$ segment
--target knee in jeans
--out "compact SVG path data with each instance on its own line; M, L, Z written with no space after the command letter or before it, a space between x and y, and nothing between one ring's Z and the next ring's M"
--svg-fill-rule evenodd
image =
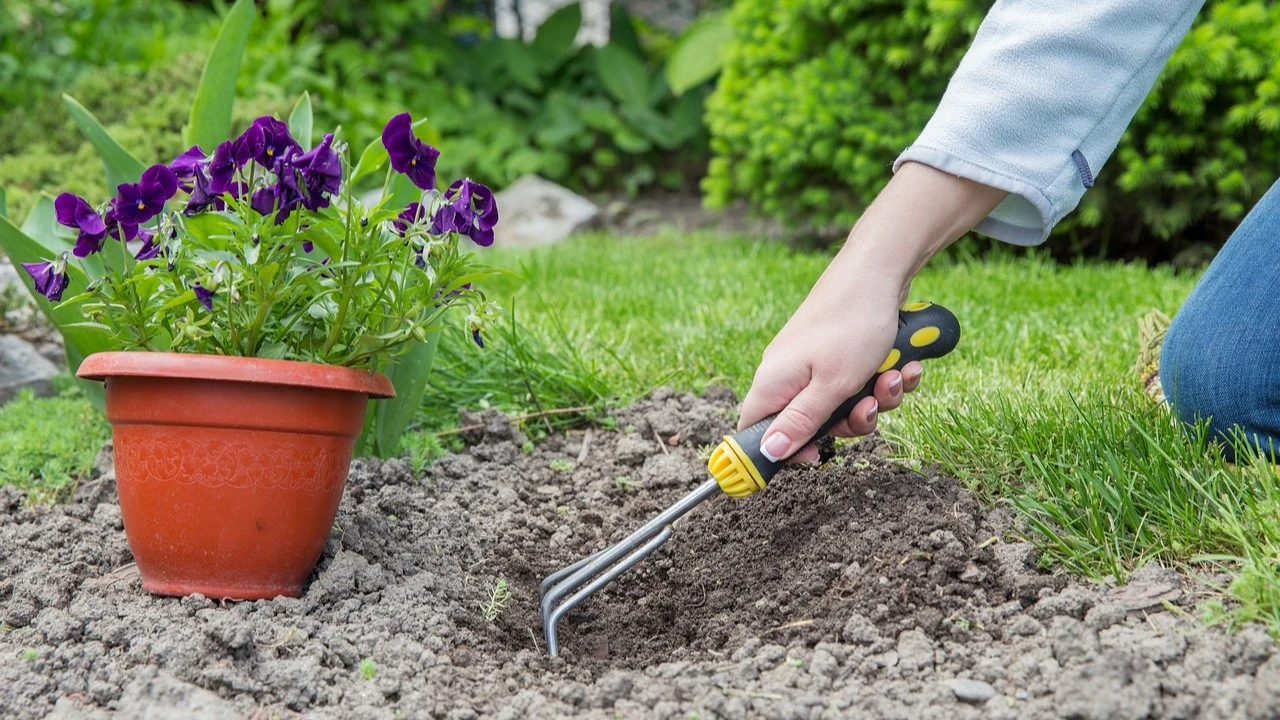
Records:
M1176 316L1165 337L1160 356L1160 381L1165 394L1176 416L1185 423L1198 423L1208 419L1211 434L1224 441L1241 429L1254 436L1275 436L1280 419L1275 411L1280 405L1280 391L1269 378L1269 369L1264 364L1241 362L1241 358L1247 355L1240 339L1247 334L1246 328L1231 328L1233 321L1248 322L1247 318L1238 318L1206 308L1188 306Z

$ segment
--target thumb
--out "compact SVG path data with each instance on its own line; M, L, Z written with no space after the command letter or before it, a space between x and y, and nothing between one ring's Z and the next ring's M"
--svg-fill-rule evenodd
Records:
M817 432L843 400L837 393L815 382L811 382L801 390L779 414L764 434L760 450L766 457L775 462L789 457L814 440Z

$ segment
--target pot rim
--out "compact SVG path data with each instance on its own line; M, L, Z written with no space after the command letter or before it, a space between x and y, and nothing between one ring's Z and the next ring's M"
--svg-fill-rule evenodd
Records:
M239 382L267 385L279 385L356 392L378 399L395 398L395 388L385 374L339 366L301 361L218 355L148 351L108 351L91 354L82 361L76 373L78 378L105 382L109 377L142 377Z

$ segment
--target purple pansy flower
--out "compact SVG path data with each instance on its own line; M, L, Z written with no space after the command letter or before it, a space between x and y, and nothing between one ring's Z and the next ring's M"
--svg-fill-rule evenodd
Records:
M276 184L254 191L250 202L252 209L264 216L274 212L278 193Z
M114 202L115 217L120 223L128 225L139 225L157 216L163 209L166 202L177 193L177 180L172 170L166 165L153 165L144 172L139 182L122 184L117 187L118 195Z
M138 233L138 224L121 222L118 218L114 200L104 214L103 218L108 230L108 235L123 242L131 241L137 237Z
M302 148L289 132L287 124L270 116L264 116L255 120L251 127L256 127L262 136L261 146L253 158L261 165L267 168L273 168L276 159L284 156L290 148L297 152L301 152Z
M321 144L309 151L299 155L285 155L289 157L288 164L297 170L301 175L302 182L300 186L295 186L300 193L304 207L313 211L329 206L329 195L339 192L341 186L342 168L340 156L332 149L333 134L325 134ZM294 182L298 181L295 175Z
M452 213L445 213L443 207L438 214L446 217L441 221L444 231L453 230L468 237L477 245L486 247L492 245L494 238L493 229L498 221L498 209L492 192L487 186L472 181L469 177L453 182L444 196L452 201L446 207L452 209Z
M77 229L78 233L73 252L78 257L85 257L100 250L107 233L107 226L103 218L82 198L70 193L63 193L56 198L54 203L57 221L61 225Z
M179 182L179 187L188 193L192 191L194 179L198 169L207 163L207 157L199 146L193 146L186 151L176 157L168 166Z
M231 153L237 167L244 166L264 153L266 141L265 134L261 125L254 121L232 144Z
M388 153L392 167L395 171L406 174L417 187L424 190L435 189L435 166L439 153L437 149L421 141L413 133L410 113L402 113L390 119L382 132L382 141Z
M188 216L194 215L210 207L220 210L224 209L225 205L220 195L212 191L212 182L206 167L202 166L195 169L193 174L194 186L190 191L189 199L183 211Z
M402 237L407 234L410 226L419 222L424 218L424 207L418 202L412 202L399 214L397 219L392 221L392 224L398 234Z
M212 299L214 294L212 290L207 289L198 283L194 283L193 290L197 299L208 310L212 311L213 307Z
M236 162L233 141L224 141L217 146L209 163L210 191L215 195L219 195L232 185L237 170L239 166Z
M69 283L69 276L65 271L64 267L60 268L58 262L49 261L40 263L23 263L22 267L32 278L36 291L51 301L58 302Z
M135 255L135 259L139 261L145 261L154 259L160 256L163 251L163 244L155 241L154 233L145 229L139 229L137 237L143 240L143 245Z

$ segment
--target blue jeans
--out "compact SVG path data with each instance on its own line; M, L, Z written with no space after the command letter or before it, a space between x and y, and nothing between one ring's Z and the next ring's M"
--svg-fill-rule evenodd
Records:
M1280 453L1280 182L1276 183L1247 215L1203 275L1172 322L1161 349L1160 380L1175 415L1188 424L1208 419L1211 435L1225 443L1242 435L1275 461Z

